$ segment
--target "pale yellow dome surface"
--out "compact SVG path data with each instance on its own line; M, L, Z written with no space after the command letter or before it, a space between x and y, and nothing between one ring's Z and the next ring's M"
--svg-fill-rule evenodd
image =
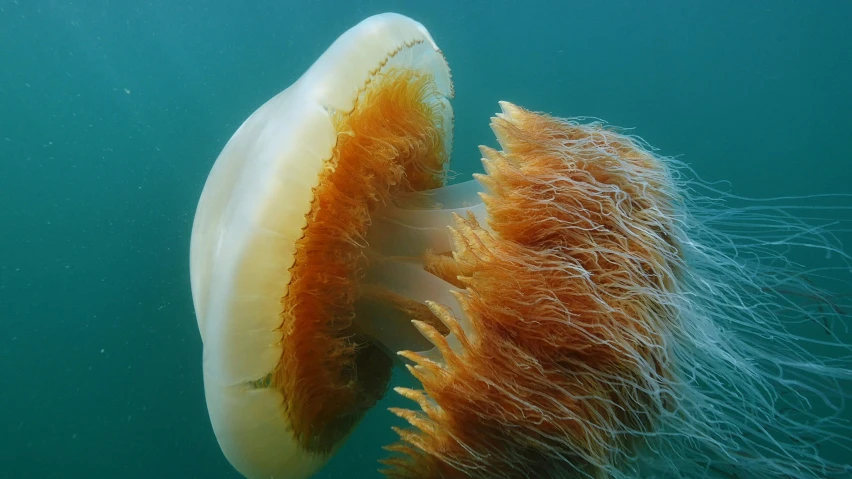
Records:
M448 99L452 97L450 74L443 56L423 25L401 15L387 13L366 19L339 37L299 80L255 111L233 135L212 167L201 196L193 224L190 254L191 284L198 325L204 345L203 369L206 399L213 428L221 448L232 465L246 477L288 479L309 477L326 462L331 453L309 452L301 449L282 410L283 398L278 389L259 386L270 378L282 355L281 299L287 292L296 241L301 237L314 193L326 161L331 159L338 135L331 115L350 112L373 76L386 68L422 70L432 75L442 97L446 144L451 145L452 113Z

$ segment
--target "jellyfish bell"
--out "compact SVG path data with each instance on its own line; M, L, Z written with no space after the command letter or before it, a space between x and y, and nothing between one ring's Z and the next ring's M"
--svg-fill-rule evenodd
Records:
M378 308L367 301L354 305L357 291L352 280L366 261L363 243L372 210L403 194L442 186L452 141L453 116L449 100L453 94L448 64L424 26L401 15L385 14L368 18L339 37L294 84L261 106L234 133L211 169L199 201L193 225L190 252L191 284L198 325L204 346L203 366L205 394L212 425L222 451L235 468L249 478L300 478L310 476L323 465L364 413L386 390L392 362L370 334L400 335L393 325L357 325L355 320ZM403 336L413 338L415 350L425 342L406 321L400 328ZM406 275L404 264L395 273Z

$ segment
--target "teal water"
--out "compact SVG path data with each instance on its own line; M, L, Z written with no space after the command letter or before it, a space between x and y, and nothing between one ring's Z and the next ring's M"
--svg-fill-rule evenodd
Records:
M707 180L730 180L732 191L751 197L852 193L852 87L852 2L839 0L538 2L534 1L354 1L172 2L0 0L0 367L0 478L239 478L221 455L208 421L201 380L201 349L188 284L188 243L194 209L209 167L233 131L258 105L294 81L339 34L371 14L394 10L423 22L448 57L456 84L456 140L454 169L466 175L479 169L477 144L495 144L487 123L501 99L561 116L588 115L630 128L668 155L678 155ZM375 478L380 446L396 439L388 426L400 424L383 409L402 402L392 396L372 412L341 452L318 477Z

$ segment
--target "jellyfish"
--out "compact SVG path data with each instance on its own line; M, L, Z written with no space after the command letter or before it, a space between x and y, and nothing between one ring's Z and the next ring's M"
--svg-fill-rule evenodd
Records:
M850 344L830 323L844 320L843 306L785 255L794 246L821 248L847 269L849 258L827 232L777 206L730 208L698 191L711 187L689 177L685 164L660 156L640 139L601 122L559 118L504 102L491 122L500 150L481 146L484 172L465 182L448 185L453 137L452 85L448 63L425 27L397 13L372 16L343 34L298 81L256 110L231 137L210 171L197 207L190 247L191 287L203 349L204 390L213 430L226 459L246 478L308 479L330 459L365 415L388 391L393 370L402 365L422 386L392 389L411 405L389 410L406 422L384 463L387 478L844 477L852 469L824 453L825 446L852 451L844 401L850 378ZM823 339L810 340L795 328L815 324L826 331Z

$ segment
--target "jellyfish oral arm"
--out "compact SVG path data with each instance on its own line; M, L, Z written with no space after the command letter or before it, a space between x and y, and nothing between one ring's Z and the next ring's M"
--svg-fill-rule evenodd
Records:
M366 237L368 264L360 283L361 297L357 304L356 322L361 329L380 344L389 353L394 355L399 351L411 350L426 353L434 347L411 323L419 317L412 314L412 303L419 304L425 317L434 319L425 309L428 300L443 305L463 319L464 315L453 292L461 289L429 271L428 264L431 258L452 258L452 237L450 229L458 217L471 215L487 225L487 212L480 196L483 186L475 179L449 186L403 195L392 205L380 208L372 216L372 223Z

